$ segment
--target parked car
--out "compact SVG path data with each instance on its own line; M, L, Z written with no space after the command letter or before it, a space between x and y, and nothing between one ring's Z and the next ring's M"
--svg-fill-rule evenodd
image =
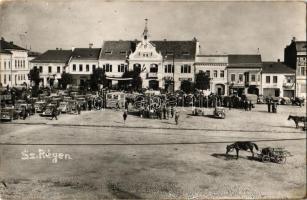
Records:
M288 105L292 104L292 102L290 98L288 97L282 97L280 103L282 105Z
M78 97L80 98L76 98L77 103L80 104L82 110L86 110L87 108L87 102L85 98L83 97Z
M72 111L72 107L70 103L66 101L62 101L64 102L60 102L59 108L58 108L61 113L70 113Z
M50 117L52 116L52 112L54 108L57 109L57 116L58 114L59 116L60 112L57 107L53 104L49 104L45 107L44 111L39 115L43 116Z
M44 109L46 106L46 102L44 101L37 101L39 102L35 102L34 107L35 108L35 112L40 113L42 113Z
M263 95L259 95L257 99L257 103L260 104L265 104L266 102L266 100L264 96Z
M6 107L2 109L1 108L0 116L1 118L0 119L4 121L11 121L17 119L19 119L20 114L19 116L19 114L14 108L10 107Z

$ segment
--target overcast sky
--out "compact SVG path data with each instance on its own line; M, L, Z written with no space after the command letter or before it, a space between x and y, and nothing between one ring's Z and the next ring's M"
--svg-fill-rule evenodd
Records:
M30 47L34 51L43 51L57 48L69 49L73 47L88 47L88 43L93 43L95 47L101 47L103 40L129 40L140 39L144 28L144 19L149 18L148 26L151 40L191 40L194 36L200 41L202 54L226 53L233 54L237 53L244 54L255 54L259 48L264 61L283 59L283 49L289 43L294 35L299 40L306 40L306 4L301 2L194 2L104 2L97 0L86 1L78 0L50 0L6 1L0 0L0 35L6 39L20 45Z

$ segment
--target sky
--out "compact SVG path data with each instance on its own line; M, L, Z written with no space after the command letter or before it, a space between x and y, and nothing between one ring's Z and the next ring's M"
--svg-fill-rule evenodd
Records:
M195 37L199 40L202 54L255 54L259 51L264 61L273 61L279 58L283 61L283 53L285 46L291 42L292 37L296 37L296 40L306 40L306 6L304 2L207 2L198 1L190 2L181 1L171 2L161 1L157 2L149 1L142 2L138 1L122 2L124 1L78 0L20 0L12 1L0 0L0 36L19 45L38 52L43 52L49 49L79 47L88 47L88 43L93 43L95 47L101 47L104 40L128 40L141 39L141 35L144 29L144 19L147 17L150 40L191 40Z

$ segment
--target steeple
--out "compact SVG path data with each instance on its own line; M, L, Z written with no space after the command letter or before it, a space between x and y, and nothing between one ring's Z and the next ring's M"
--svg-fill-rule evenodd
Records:
M143 34L143 39L146 40L147 40L148 36L148 26L147 28L148 19L145 19L145 26Z

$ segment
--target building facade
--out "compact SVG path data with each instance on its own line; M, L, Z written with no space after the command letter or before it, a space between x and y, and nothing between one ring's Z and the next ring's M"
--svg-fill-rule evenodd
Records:
M195 39L188 41L169 41L165 40L161 41L150 41L148 34L148 29L146 23L141 42L137 40L133 41L104 41L99 59L99 67L105 68L106 75L112 85L116 85L118 81L125 71L132 70L140 72L140 76L142 79L142 87L149 89L158 90L156 89L176 90L180 89L181 83L184 80L194 81L194 67L195 57L199 52L199 42Z
M28 76L29 71L28 58L28 50L25 49L16 45L12 42L8 42L3 39L5 38L1 38L0 43L0 82L2 86L7 86L14 87L22 85L26 85L29 83Z
M287 97L291 98L294 97L295 91L295 70L287 66L283 63L278 61L279 62L263 62L262 75L262 93L264 96L279 97Z
M66 72L72 74L73 78L73 84L78 85L83 85L90 79L90 75L93 73L94 69L98 67L99 62L98 61L101 49L102 48L94 48L90 47L88 48L77 48L73 49L71 56L69 60Z
M55 50L49 50L38 56L32 60L30 61L30 65L31 69L35 68L39 69L41 81L39 86L47 87L54 86L58 85L61 79L61 74L65 71L72 53L72 51L70 50L65 50L57 49Z
M228 94L227 77L228 56L226 55L197 55L196 58L194 66L195 66L195 75L201 72L203 72L207 74L210 78L210 87L207 92L208 93L213 93L221 95L225 95Z
M240 96L243 94L257 94L257 95L261 94L261 76L262 64L261 55L228 55L227 79L228 80L229 94L236 94Z
M306 98L306 85L307 65L307 54L306 41L298 41L297 42L295 38L293 38L290 44L285 48L284 55L284 60L285 64L296 70L295 96Z

